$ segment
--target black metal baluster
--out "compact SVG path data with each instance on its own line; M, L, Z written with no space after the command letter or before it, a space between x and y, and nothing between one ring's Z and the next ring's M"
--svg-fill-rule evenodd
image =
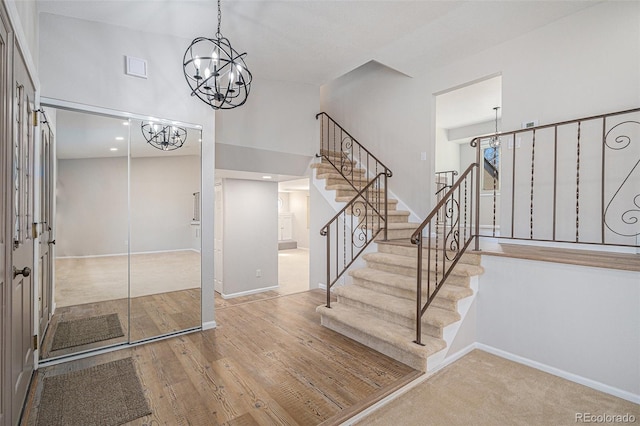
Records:
M580 153L581 123L579 120L577 131L577 152L576 175L576 242L579 242L579 200L580 190L579 186L580 182Z
M536 132L534 128L532 136L532 142L531 165L531 173L530 196L530 239L534 239L533 238L534 229L533 231L534 224L534 220L533 216L534 212L534 185L535 163L535 152L536 136Z

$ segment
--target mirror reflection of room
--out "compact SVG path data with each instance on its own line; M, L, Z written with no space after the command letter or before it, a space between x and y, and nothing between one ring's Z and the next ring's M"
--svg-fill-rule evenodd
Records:
M151 128L156 137L150 137L148 121L96 115L84 112L50 109L57 136L57 158L54 283L54 311L42 345L41 358L53 358L138 341L199 327L201 323L200 280L200 129L179 126L179 146L175 145L178 128L169 122L155 121Z
M56 131L56 151L55 212L54 311L44 339L41 354L42 358L55 357L86 350L127 342L129 321L128 302L128 146L129 121L121 119L72 111L50 109L49 115Z
M200 207L199 203L200 185L200 131L168 123L131 120L130 201L131 240L130 275L131 313L131 340L136 341L195 327L201 325L200 304Z

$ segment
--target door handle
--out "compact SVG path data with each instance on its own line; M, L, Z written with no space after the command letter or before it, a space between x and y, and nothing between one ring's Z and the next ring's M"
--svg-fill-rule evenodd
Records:
M15 278L19 275L23 275L24 277L28 277L31 273L31 268L27 267L25 267L21 270L17 268L14 265L13 270L13 277Z

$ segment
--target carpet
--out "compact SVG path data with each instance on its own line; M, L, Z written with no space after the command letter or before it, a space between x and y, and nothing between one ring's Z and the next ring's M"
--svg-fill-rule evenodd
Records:
M117 314L113 313L111 314L65 321L58 323L55 331L51 350L53 351L82 345L111 339L124 336L122 328Z
M81 370L44 378L42 391L37 413L37 426L54 426L58 425L71 426L91 426L95 425L108 426L120 425L151 413L135 368L132 357L119 360Z

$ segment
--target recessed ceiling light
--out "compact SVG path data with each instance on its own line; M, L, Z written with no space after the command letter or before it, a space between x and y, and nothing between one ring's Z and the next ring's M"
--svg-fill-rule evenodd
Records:
M123 121L122 124L126 126L130 125L129 124L129 121Z
M109 149L111 150L109 151L118 151L118 148L113 147Z
M262 179L272 179L272 176L268 175L264 175L266 176L262 176Z
M119 136L114 139L120 141L124 140L124 137Z

